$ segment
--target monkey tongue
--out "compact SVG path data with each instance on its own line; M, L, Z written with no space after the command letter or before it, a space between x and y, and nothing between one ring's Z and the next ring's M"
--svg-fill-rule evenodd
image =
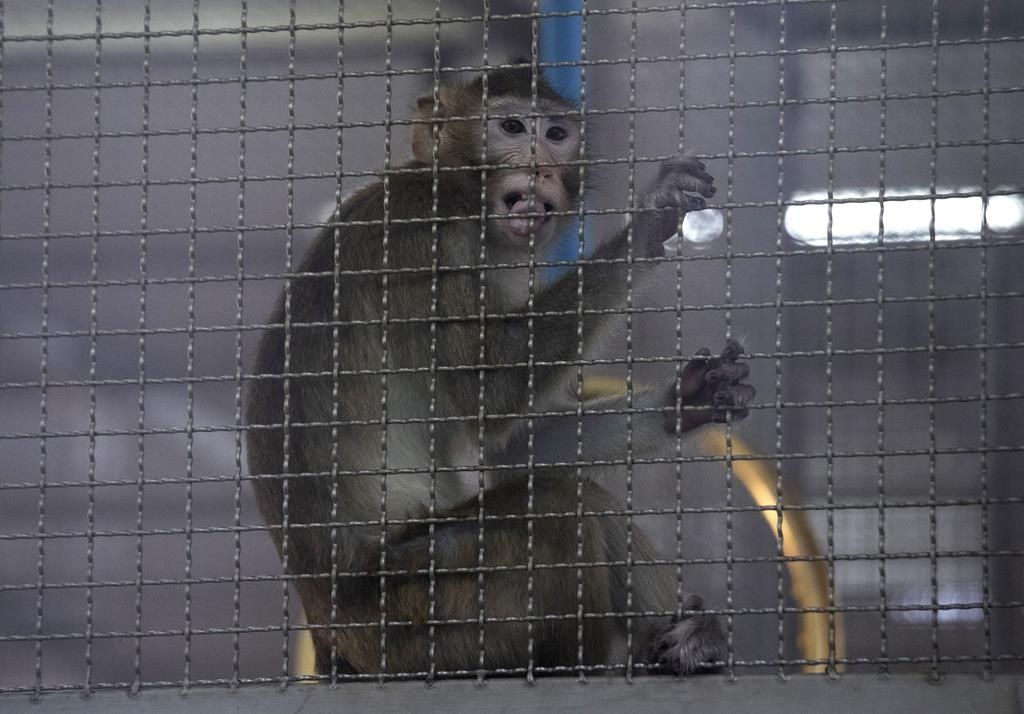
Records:
M546 217L533 215L527 216L521 214L535 214L543 211L543 205L535 201L533 207L527 198L519 198L509 207L508 230L516 236L528 236L532 225L535 230L545 222Z

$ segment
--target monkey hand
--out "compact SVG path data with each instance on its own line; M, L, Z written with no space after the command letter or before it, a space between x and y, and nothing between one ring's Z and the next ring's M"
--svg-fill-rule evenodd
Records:
M713 197L716 191L713 177L705 171L705 165L692 154L679 154L662 162L657 176L641 197L640 206L644 210L636 215L634 236L641 248L640 253L643 257L661 257L664 253L663 243L676 232L680 221L687 212L706 208L705 198Z
M683 603L683 609L692 612L681 617L673 617L671 623L655 634L648 657L650 664L659 664L675 673L684 675L699 672L711 672L718 668L717 663L724 659L727 643L717 619L713 616L702 613L703 603L698 595L689 595Z
M682 405L680 434L710 423L724 423L728 420L737 421L747 416L748 411L743 407L751 401L756 393L754 387L744 382L749 373L748 364L738 361L744 350L739 342L729 339L720 356L712 357L708 348L701 348L683 369L678 385ZM665 429L670 433L675 433L677 415L674 411L665 414ZM667 385L666 400L673 406L676 402L676 391L677 383L674 379ZM694 409L685 407L706 407Z

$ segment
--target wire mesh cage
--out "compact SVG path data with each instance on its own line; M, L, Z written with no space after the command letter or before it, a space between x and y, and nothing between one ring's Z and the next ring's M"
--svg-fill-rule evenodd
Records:
M731 0L621 6L610 2L199 2L0 2L0 691L6 694L272 683L556 675L625 677L666 671L647 624L713 619L723 636L709 663L725 675L886 672L1021 674L1024 657L1024 491L1019 478L1024 369L1024 175L1024 23L1015 0ZM756 398L718 424L688 431L683 384L694 351L739 339ZM699 154L718 190L654 255L643 254L646 186L683 150ZM488 127L510 116L531 139L519 173L530 178L497 217L487 196L509 164L488 151ZM527 245L513 260L489 243L494 224L519 212ZM472 226L474 258L446 263L444 242L454 224ZM545 164L574 177L562 204L544 206ZM483 91L464 114L446 112L445 91L478 82ZM470 159L451 158L447 126L477 127ZM574 154L552 158L545 121L577 133ZM525 78L524 110L508 110L501 71ZM650 456L638 447L652 419L666 423L661 452ZM255 415L245 396L265 383L282 401ZM255 440L282 453L277 468L251 468ZM487 392L505 372L523 379L513 400ZM446 312L454 280L472 287L456 315ZM551 213L567 226L546 245L536 237ZM544 375L559 371L569 394L557 403ZM670 584L652 601L641 596L656 571ZM401 264L404 241L419 241L421 262ZM548 484L571 491L571 500L545 506ZM366 255L345 239L358 233L381 243ZM651 406L643 396L666 383L672 400ZM278 362L260 357L260 344L280 338ZM621 254L600 253L616 230L624 236ZM615 648L589 632L614 622ZM600 342L589 330L598 319L615 325ZM593 551L591 532L621 536ZM447 408L459 389L473 409ZM615 478L592 499L598 472Z

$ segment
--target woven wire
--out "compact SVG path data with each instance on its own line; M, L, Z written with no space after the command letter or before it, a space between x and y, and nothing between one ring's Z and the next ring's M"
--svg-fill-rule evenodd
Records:
M384 388L378 425L475 423L480 462L489 421L524 419L529 435L527 452L491 471L526 470L531 494L527 522L528 623L531 649L525 667L487 672L485 625L506 621L483 613L488 573L509 569L485 565L482 533L497 517L480 510L461 520L481 526L475 567L479 613L461 622L477 627L478 668L452 672L437 667L434 632L441 625L431 596L429 668L423 672L388 673L388 615L387 578L401 575L380 555L380 617L350 626L381 632L380 672L348 675L335 665L318 679L340 681L614 671L629 678L648 669L642 661L586 666L582 632L587 617L624 617L629 641L635 613L583 613L584 573L611 563L535 563L534 523L588 515L581 501L563 513L534 512L531 478L538 467L571 466L581 490L586 467L602 465L622 470L624 509L601 513L627 518L627 600L635 570L654 563L675 568L677 589L664 618L682 614L684 592L698 590L727 629L726 676L766 668L784 675L808 664L838 671L1020 671L1024 492L1014 478L1024 444L1011 426L1023 417L1019 271L1024 259L1024 227L993 228L984 209L975 235L939 240L938 205L951 199L1020 198L1024 77L1013 57L1024 45L1024 28L1009 0L984 0L965 9L929 0L918 17L885 0L760 0L620 8L584 3L583 56L569 64L542 62L537 43L545 20L572 15L523 2L515 13L461 12L439 2L321 12L292 3L279 11L195 0L185 13L146 3L123 17L98 0L86 10L52 0L0 5L0 448L6 465L0 483L0 640L2 693L316 680L294 667L296 636L326 625L302 623L295 580L330 577L332 619L342 602L337 532L359 526L411 524L430 528L430 584L449 571L434 564L435 529L461 519L440 513L432 496L425 518L387 515L384 478L379 519L339 523L337 488L329 523L290 523L289 477L285 483L284 526L264 525L252 504L242 444L245 427L241 395L252 379L292 380L317 375L338 381L350 374L378 375ZM583 387L565 410L547 409L531 396L521 414L486 413L482 381L477 415L440 417L433 406L438 374L553 363L488 364L438 365L436 341L422 368L387 368L388 327L461 321L478 325L481 344L504 317L487 311L416 318L389 315L388 282L419 270L388 265L390 228L418 221L434 241L433 285L445 271L478 270L482 305L494 271L529 267L529 324L561 313L532 307L548 268L579 271L588 262L583 223L613 223L641 210L636 198L656 164L683 148L699 152L717 178L725 235L709 247L653 260L629 254L624 264L658 263L663 280L642 296L629 285L619 340L600 353L566 360L580 382L599 373L624 380L627 449L617 459L583 460ZM426 168L404 168L412 97L438 94L442 81L503 66L524 52L531 71L571 66L586 80L577 115L586 151L568 168L607 180L573 212L582 220L570 259L531 252L524 263L445 267L437 263L439 156ZM698 453L680 438L672 457L644 458L633 454L634 391L675 373L688 353L736 334L746 342L759 395L746 425L725 427L726 457ZM348 224L318 215L375 176L383 176L385 258L380 270L334 270L335 310L325 323L293 321L289 293L302 255L316 231L331 229L337 263ZM288 344L283 375L253 374L249 365L273 299L283 291L285 340L297 326L381 326L382 367L359 371L332 369L317 373L291 371ZM428 171L434 184L432 215L410 221L390 216L390 180L409 171ZM387 414L387 376L417 371L431 375L431 413L408 419ZM555 415L576 418L576 460L551 465L534 458L534 421ZM532 574L567 567L575 572L577 607L568 615L535 614ZM385 285L380 320L345 321L337 310L342 280L370 273ZM328 527L331 572L288 574L289 531ZM577 623L576 660L541 667L534 653L537 623L563 618ZM788 563L824 563L828 605L808 608L795 603ZM841 207L874 205L884 196L876 238L844 243L834 219ZM787 210L820 205L827 215L823 245L800 244L786 231ZM755 461L775 465L774 501L755 504L737 482L737 465ZM930 198L928 224L917 241L890 240L890 211ZM827 656L805 657L795 644L800 614L827 615ZM380 469L342 469L336 433L352 421L294 422L285 408L281 428L329 427L336 439L330 477L382 473L388 461L383 427ZM786 555L782 527L797 515L810 521L821 553ZM436 482L463 469L439 462L433 440L424 466L386 471ZM656 560L634 562L632 529L647 526L663 540ZM735 450L734 435L743 435L760 449L752 456ZM282 564L269 546L272 528L283 532ZM661 479L661 497L644 496L654 473ZM494 118L432 116L434 137L446 120ZM848 186L877 188L875 195L846 196ZM583 303L564 312L583 324Z

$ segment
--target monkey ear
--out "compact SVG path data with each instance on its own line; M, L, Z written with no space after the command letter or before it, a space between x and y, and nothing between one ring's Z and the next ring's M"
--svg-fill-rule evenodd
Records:
M432 163L434 152L433 153L434 133L432 129L435 114L433 93L417 98L417 104L416 119L420 122L413 125L412 149L415 159L424 163ZM436 112L436 118L443 118L448 116L448 108L451 91L448 87L442 86L438 91L439 100ZM447 127L442 122L437 133L438 143L442 143Z

